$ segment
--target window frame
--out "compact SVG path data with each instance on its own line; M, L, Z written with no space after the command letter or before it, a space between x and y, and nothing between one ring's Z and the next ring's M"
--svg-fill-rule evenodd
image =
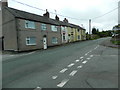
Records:
M26 45L28 46L33 45L37 45L36 42L36 37L26 37ZM34 38L35 42L34 40L34 43L30 43L31 38ZM29 40L29 44L28 42Z
M56 32L58 31L58 26L52 25L51 26L51 31Z
M25 28L34 29L36 29L35 24L35 22L34 21L26 20L25 21ZM30 25L34 24L33 25L33 26Z
M52 44L58 44L58 38L57 37L52 37ZM53 41L53 38L54 38L55 41ZM55 39L56 39L57 40L55 40Z
M41 29L42 31L46 31L47 29L47 25L43 23L41 25Z

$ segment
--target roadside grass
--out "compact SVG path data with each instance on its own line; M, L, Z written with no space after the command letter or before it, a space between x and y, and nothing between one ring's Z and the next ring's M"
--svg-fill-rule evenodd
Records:
M120 40L112 40L111 42L116 45L120 45Z

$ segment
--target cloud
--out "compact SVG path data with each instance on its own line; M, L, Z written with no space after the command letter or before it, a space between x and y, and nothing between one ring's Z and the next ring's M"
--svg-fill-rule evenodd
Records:
M62 14L62 15L71 17L80 19L81 20L76 20L68 18L71 23L80 25L83 24L87 30L88 32L88 20L95 17L100 16L113 9L117 7L118 3L119 0L21 0L19 1L27 4L28 4L32 6L33 6L46 10L44 9L48 9L51 12L55 12L56 9L58 14ZM116 9L115 11L102 17L98 18L94 20L92 20L92 26L95 26L101 29L111 29L116 23L117 25L118 19L117 13L118 13ZM9 0L9 6L15 8L26 11L37 14L41 15L46 12L44 11L42 11L31 8L17 3L11 0ZM53 18L56 16L52 14L51 13L51 18ZM60 20L63 20L64 18L65 17L60 17ZM18 0L16 0L18 1L20 0Z

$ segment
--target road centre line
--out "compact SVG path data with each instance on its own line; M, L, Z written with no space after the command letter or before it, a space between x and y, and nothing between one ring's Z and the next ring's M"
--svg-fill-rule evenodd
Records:
M37 87L33 90L42 90L42 88L38 86L39 87Z
M89 60L92 58L87 58Z
M82 68L82 65L81 65L76 68Z
M52 76L52 79L57 79L58 76Z
M72 63L67 66L70 67L71 67L75 65L76 64Z
M83 61L83 59L80 60Z
M80 59L83 59L85 57L80 57Z
M81 62L84 64L88 62L86 61Z
M75 60L75 62L79 62L81 60Z
M69 69L65 68L61 70L60 73L63 73Z
M69 75L70 76L74 76L77 72L77 70L73 70Z
M90 55L90 57L93 57L93 55Z
M64 79L64 80L60 82L57 86L58 87L62 87L70 80L68 79Z

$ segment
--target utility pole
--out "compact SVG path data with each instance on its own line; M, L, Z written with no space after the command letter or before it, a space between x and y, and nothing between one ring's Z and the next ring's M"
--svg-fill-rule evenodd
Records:
M91 19L89 19L89 39L91 38L91 34L90 36L91 32Z

